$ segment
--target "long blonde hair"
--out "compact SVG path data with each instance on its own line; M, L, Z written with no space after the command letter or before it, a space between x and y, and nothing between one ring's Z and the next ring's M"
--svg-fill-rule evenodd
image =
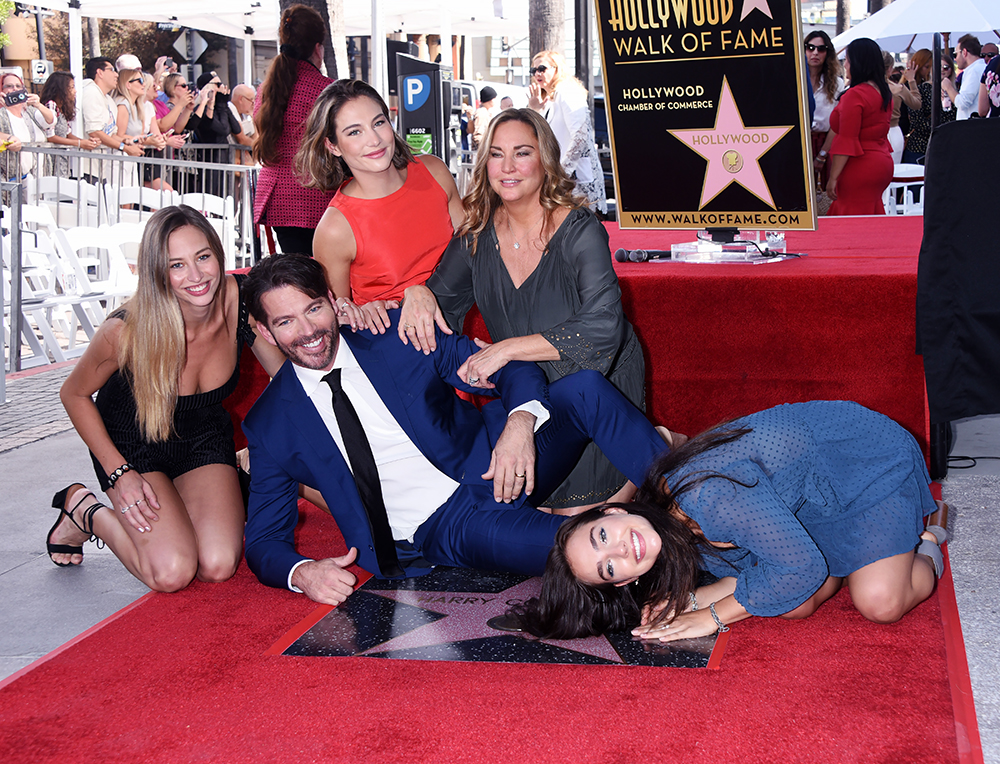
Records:
M133 79L136 74L142 77L142 70L138 69L123 69L119 71L119 75L116 86L116 91L124 100L131 117L144 122L144 111L146 84L144 79L142 93L133 101L128 91L129 80Z
M204 234L223 275L225 271L224 251L218 235L205 217L191 207L182 205L163 208L150 217L143 234L137 258L138 286L135 296L128 301L118 351L118 364L131 385L137 411L137 423L144 438L155 443L167 440L173 432L173 416L178 394L179 381L186 359L185 326L179 303L170 284L168 240L173 232L185 226L193 226ZM224 303L227 279L223 277L213 300Z
M545 212L545 221L542 228L543 234L550 228L554 212L558 208L574 209L586 206L586 200L575 193L575 182L567 176L560 162L560 146L545 118L530 108L512 109L501 111L489 124L477 156L472 178L472 190L464 199L466 215L462 224L456 232L458 236L471 235L471 253L475 255L479 236L491 222L496 212L502 205L502 200L490 184L487 167L496 130L501 125L508 122L521 122L530 128L538 141L539 151L544 177L539 193L539 201Z
M551 65L555 72L548 89L542 88L543 96L548 99L554 97L560 87L571 87L586 90L577 78L570 73L565 57L560 53L554 50L544 50L535 54L532 60L532 65L536 67L540 61L547 66Z

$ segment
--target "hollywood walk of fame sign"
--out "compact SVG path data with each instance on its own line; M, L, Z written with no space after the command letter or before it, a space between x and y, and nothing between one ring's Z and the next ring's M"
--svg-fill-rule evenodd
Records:
M577 640L542 640L493 629L487 621L539 593L540 579L509 573L492 573L450 568L437 568L426 576L396 581L369 579L338 607L317 609L320 617L309 619L284 637L269 652L295 656L362 657L387 659L579 664L584 665L638 665L683 668L714 668L719 664L727 635L680 641L667 645L648 645L624 632Z
M605 100L612 143L619 222L622 228L696 229L701 228L814 229L816 212L810 155L810 131L799 6L798 0L595 0L605 83Z

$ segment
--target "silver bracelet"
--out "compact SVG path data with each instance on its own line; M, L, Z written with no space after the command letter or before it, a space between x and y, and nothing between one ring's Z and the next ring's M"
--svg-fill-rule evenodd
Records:
M710 614L718 627L718 632L723 633L728 632L731 628L722 623L715 610L715 603L713 602L709 607Z
M698 605L695 593L693 591L690 593L690 597L691 611L698 611Z

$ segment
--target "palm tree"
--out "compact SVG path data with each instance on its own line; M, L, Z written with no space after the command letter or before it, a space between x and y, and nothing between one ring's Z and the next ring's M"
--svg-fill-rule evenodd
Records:
M554 50L562 52L564 47L564 29L566 16L565 5L565 0L529 0L529 45L531 57L543 50Z

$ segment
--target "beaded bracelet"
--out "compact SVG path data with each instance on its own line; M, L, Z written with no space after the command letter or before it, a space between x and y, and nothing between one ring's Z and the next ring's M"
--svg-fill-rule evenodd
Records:
M697 611L699 608L695 593L691 591L690 596L690 602L691 606L690 611Z
M113 487L119 478L129 471L135 470L134 466L128 463L125 463L113 471L108 477L109 488Z
M718 627L718 631L722 633L728 632L731 628L722 623L716 612L715 607L714 601L709 607L710 614Z

